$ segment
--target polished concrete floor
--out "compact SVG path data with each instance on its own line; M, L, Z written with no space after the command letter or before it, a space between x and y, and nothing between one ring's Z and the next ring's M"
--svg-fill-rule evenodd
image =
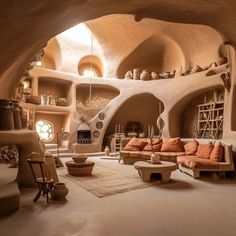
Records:
M69 188L69 193L66 202L53 202L47 206L43 197L36 203L31 202L37 190L38 189L21 189L21 209L10 216L0 219L0 235L3 236L55 236L146 236L193 236L197 235L208 236L232 236L236 235L236 180L213 180L209 178L199 180L195 180L191 177L176 170L172 175L172 180L169 184L163 185L160 184L146 188L127 192L103 198L99 198L67 179L62 178ZM114 160L102 160L96 156L95 162L99 162L111 168L116 165L136 173L133 166L120 164Z

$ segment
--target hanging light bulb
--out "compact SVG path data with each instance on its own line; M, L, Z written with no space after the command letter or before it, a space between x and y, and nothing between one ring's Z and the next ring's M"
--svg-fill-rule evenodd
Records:
M93 70L93 34L91 31L91 51L90 56L91 54L90 59L90 71L88 72L89 76L89 86L90 84L89 89L89 106L91 105L92 97L92 82L93 72L92 74Z

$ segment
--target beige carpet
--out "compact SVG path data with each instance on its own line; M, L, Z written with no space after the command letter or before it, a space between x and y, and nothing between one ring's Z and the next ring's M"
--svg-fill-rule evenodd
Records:
M154 184L155 182L150 183L146 183L141 180L137 172L132 173L127 173L127 171L123 171L119 168L115 169L110 169L106 167L101 165L100 163L96 163L91 176L83 177L71 176L64 172L63 174L59 174L60 176L70 180L77 184L88 191L100 198L115 194L122 193L129 191L148 187ZM119 165L121 164L116 164Z

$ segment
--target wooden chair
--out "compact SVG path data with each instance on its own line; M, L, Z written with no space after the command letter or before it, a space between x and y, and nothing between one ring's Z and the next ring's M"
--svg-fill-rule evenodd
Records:
M51 191L54 181L53 179L46 176L44 170L44 161L42 160L37 160L27 159L29 165L35 180L39 188L39 190L33 201L35 202L39 199L41 195L46 195L47 201L47 205L49 202L49 194L52 195ZM40 177L37 176L36 168L39 168Z

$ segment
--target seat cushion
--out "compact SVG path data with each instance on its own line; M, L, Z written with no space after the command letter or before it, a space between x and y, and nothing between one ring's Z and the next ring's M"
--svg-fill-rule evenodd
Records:
M162 143L162 139L154 139L152 140L153 150L155 152L157 152L161 150ZM152 151L151 144L150 138L149 140L148 138L147 143L143 149L143 151Z
M128 159L130 151L120 151L120 156L123 157L127 157Z
M156 152L159 154L163 156L185 156L185 152Z
M161 148L161 152L180 152L184 151L183 145L181 141L180 137L176 137L178 138L163 138L163 142Z
M221 143L222 142L216 142L212 151L210 155L210 159L214 161L220 162L223 158L223 147Z
M194 156L181 156L177 157L177 163L182 165L183 166L193 169L214 169L219 167L219 163L210 159L206 159Z
M134 138L132 138L128 143L125 148L124 150L127 151L139 151L143 149L147 143L147 141L145 140Z
M194 160L192 159L197 157L195 156L191 155L193 156L187 155L189 156L183 155L181 156L177 156L177 163L179 164L183 164L184 166L186 159L190 160Z
M210 143L206 144L199 144L198 149L196 154L197 156L198 157L206 159L209 159L210 157L211 151L212 153L213 145Z
M192 155L196 153L197 152L199 143L198 143L195 139L191 141L184 145L184 148L186 155Z

